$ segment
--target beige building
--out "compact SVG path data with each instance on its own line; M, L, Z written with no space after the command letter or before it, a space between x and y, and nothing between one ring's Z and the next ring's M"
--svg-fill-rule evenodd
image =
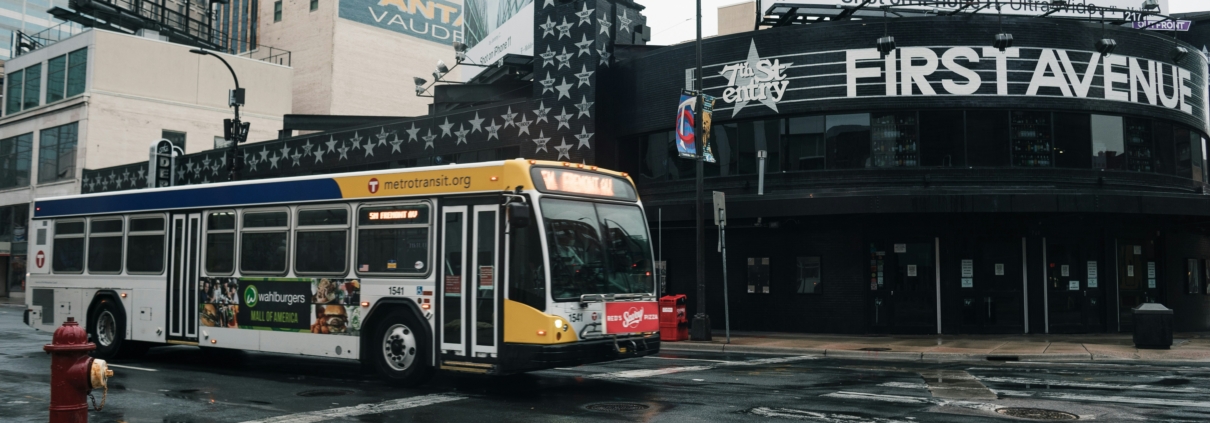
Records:
M452 41L461 41L461 0L449 0L422 2L402 0L345 0L340 2L329 0L265 0L260 8L258 43L291 51L295 78L293 93L293 114L386 116L420 116L428 112L429 99L416 96L412 77L421 77L431 82L437 59L452 67L456 64ZM458 69L448 79L457 80ZM455 9L444 4L457 5Z
M752 0L742 2L718 7L718 35L720 36L744 32L753 31L757 16L757 2Z
M124 164L148 158L150 143L166 137L189 153L212 149L223 140L222 120L233 115L227 104L228 90L234 87L230 72L217 58L189 53L189 46L100 30L89 30L5 62L4 113L0 120L0 256L13 255L12 264L0 259L0 265L23 265L25 227L32 199L81 193L81 171ZM239 57L223 55L235 71L247 93L241 117L251 124L250 141L276 139L283 115L291 112L292 68ZM21 290L17 280L22 273L0 268L0 292ZM125 175L121 183L136 185L146 183L145 175Z

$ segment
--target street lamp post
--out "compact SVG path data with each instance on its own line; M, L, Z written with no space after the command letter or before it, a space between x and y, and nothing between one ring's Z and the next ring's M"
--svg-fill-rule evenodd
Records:
M702 131L703 82L702 69L701 4L701 0L696 0L696 26L697 24L695 86L697 93L697 106L695 110L694 128L696 152L695 203L696 231L696 270L697 292L697 312L693 319L691 327L691 340L700 341L711 341L711 330L710 319L706 312L706 299L704 245L703 208L702 204L703 188L704 157L705 149Z
M242 158L237 145L246 140L250 124L240 122L239 107L244 104L245 92L239 85L238 78L230 64L218 54L202 49L190 49L191 53L202 55L209 55L218 59L226 66L234 80L235 88L229 92L229 106L234 107L234 120L224 120L224 136L231 142L228 158L229 181L239 180L239 172L242 167Z

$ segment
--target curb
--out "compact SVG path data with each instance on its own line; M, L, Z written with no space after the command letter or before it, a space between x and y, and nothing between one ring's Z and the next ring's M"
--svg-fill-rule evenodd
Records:
M920 361L922 357L922 352L873 351L837 350L826 350L825 357L834 358L857 359L875 359L910 361Z
M661 343L661 351L708 352L724 352L770 354L816 355L830 358L845 359L910 361L989 361L989 358L1004 358L1010 361L1041 362L1086 361L1131 361L1139 359L1106 356L1101 354L1083 353L1021 354L952 353L936 352L876 351L805 348L743 345L730 345L717 343L677 342L677 343ZM1198 362L1197 360L1146 360L1149 361Z

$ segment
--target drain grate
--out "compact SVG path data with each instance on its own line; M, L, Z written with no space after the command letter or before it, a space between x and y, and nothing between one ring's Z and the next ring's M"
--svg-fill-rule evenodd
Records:
M995 411L1001 414L1013 417L1037 420L1077 420L1078 416L1073 414L1059 411L1034 408L1000 408Z
M636 403L630 403L615 402L611 403L599 403L587 405L584 408L590 411L616 413L625 413L646 410L650 408L648 405Z
M303 391L296 394L297 396L306 397L319 397L342 396L356 393L350 390L338 390L322 389L320 390L313 390Z
M879 347L867 347L865 348L861 348L860 351L867 351L878 352L891 351L891 348Z

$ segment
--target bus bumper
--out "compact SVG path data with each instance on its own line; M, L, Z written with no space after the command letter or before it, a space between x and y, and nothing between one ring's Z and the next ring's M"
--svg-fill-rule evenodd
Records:
M657 333L649 336L641 337L619 338L616 343L623 351L616 350L613 338L582 341L567 344L547 345L504 343L496 373L506 374L588 364L651 355L659 352L660 340Z

